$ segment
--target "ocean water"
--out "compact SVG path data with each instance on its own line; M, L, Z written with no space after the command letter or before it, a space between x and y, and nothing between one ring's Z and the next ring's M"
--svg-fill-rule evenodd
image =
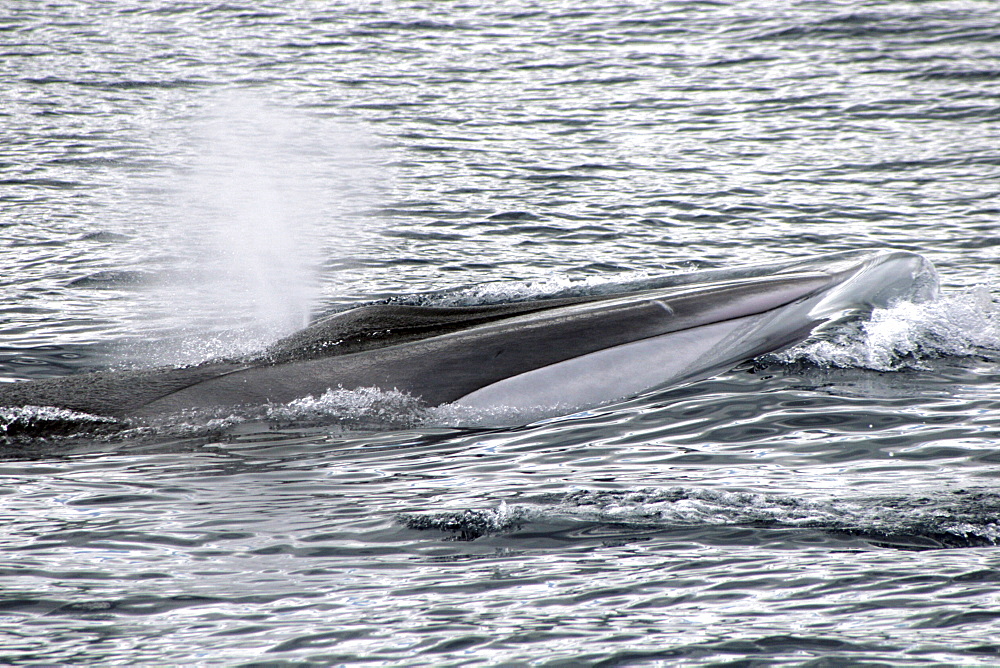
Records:
M996 665L1000 658L1000 22L993 1L835 2L330 2L15 2L0 15L0 381L49 378L101 368L187 363L259 349L324 313L381 298L479 303L606 287L675 272L886 246L918 252L937 265L943 294L932 303L899 303L797 347L698 383L666 388L610 406L507 428L472 427L447 409L431 412L401 393L337 392L276 407L260 420L175 421L113 433L52 409L5 410L0 419L0 662L12 665L766 665Z

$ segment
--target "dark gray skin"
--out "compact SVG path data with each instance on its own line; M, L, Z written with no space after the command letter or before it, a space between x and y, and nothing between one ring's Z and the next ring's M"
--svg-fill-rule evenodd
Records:
M653 289L624 294L547 299L507 304L465 307L433 307L386 304L365 306L331 316L281 341L254 359L211 361L188 367L90 373L56 379L0 385L0 406L44 405L117 418L149 418L185 410L282 403L335 388L375 387L406 392L431 405L451 402L498 381L605 349L677 331L769 311L813 297L850 276L851 271L807 271L824 264L814 261L677 275ZM744 353L744 359L788 345L806 336L814 324L805 322ZM838 254L835 258L851 260L854 254Z
M580 298L489 306L437 308L383 304L363 306L325 318L276 343L260 355L246 360L212 360L193 366L85 373L67 377L0 385L0 406L52 406L99 415L125 418L162 412L150 407L158 402L179 404L173 394L231 374L269 368L267 375L281 376L286 368L290 375L297 373L296 365L318 359L355 355L468 328L497 320L579 302ZM213 400L178 407L178 410L223 405ZM251 398L252 392L246 392L246 399L238 399L227 405L266 403ZM347 379L335 379L331 387L341 384ZM299 392L296 396L304 396L310 392Z

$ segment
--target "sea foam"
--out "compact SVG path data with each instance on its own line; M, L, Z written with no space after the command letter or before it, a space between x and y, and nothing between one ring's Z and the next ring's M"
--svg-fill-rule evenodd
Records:
M884 371L926 367L925 360L948 356L969 356L1000 350L1000 307L985 286L976 287L944 295L934 300L920 303L903 301L886 308L875 309L868 319L842 323L832 330L785 351L772 356L783 362L807 362L821 367L862 368Z

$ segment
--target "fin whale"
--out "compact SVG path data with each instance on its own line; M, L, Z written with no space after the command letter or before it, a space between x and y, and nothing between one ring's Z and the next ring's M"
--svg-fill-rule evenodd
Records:
M475 409L498 407L529 411L565 407L568 412L630 397L655 387L708 377L754 357L801 341L820 325L851 312L883 306L898 298L924 300L935 296L938 282L932 265L919 255L903 251L853 251L788 262L684 273L640 282L627 292L464 307L418 306L390 303L363 306L326 317L251 358L213 361L187 367L86 373L62 378L11 383L0 386L0 406L51 406L116 418L153 418L192 409L214 409L287 402L331 389L373 387L410 393L430 406L451 403Z

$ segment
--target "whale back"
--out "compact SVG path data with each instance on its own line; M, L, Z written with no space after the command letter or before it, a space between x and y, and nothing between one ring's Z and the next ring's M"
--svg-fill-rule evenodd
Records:
M260 354L248 359L256 363L282 363L329 357L366 351L406 343L453 332L500 320L579 303L600 300L601 296L581 296L577 297L542 299L532 301L472 306L416 306L397 304L376 304L357 307L322 318L303 329L277 341Z
M57 378L3 384L0 388L0 406L51 406L103 416L124 417L161 398L189 387L247 367L233 362L207 362L196 366L151 368L147 369L89 372Z
M459 331L490 322L595 299L594 296L560 299L546 299L530 302L464 307L437 307L378 304L359 307L323 318L306 328L275 343L262 353L232 360L214 360L191 366L89 372L57 378L0 384L0 406L52 406L104 416L125 417L139 413L144 407L189 388L233 373L260 366L271 367L291 363L363 352Z

